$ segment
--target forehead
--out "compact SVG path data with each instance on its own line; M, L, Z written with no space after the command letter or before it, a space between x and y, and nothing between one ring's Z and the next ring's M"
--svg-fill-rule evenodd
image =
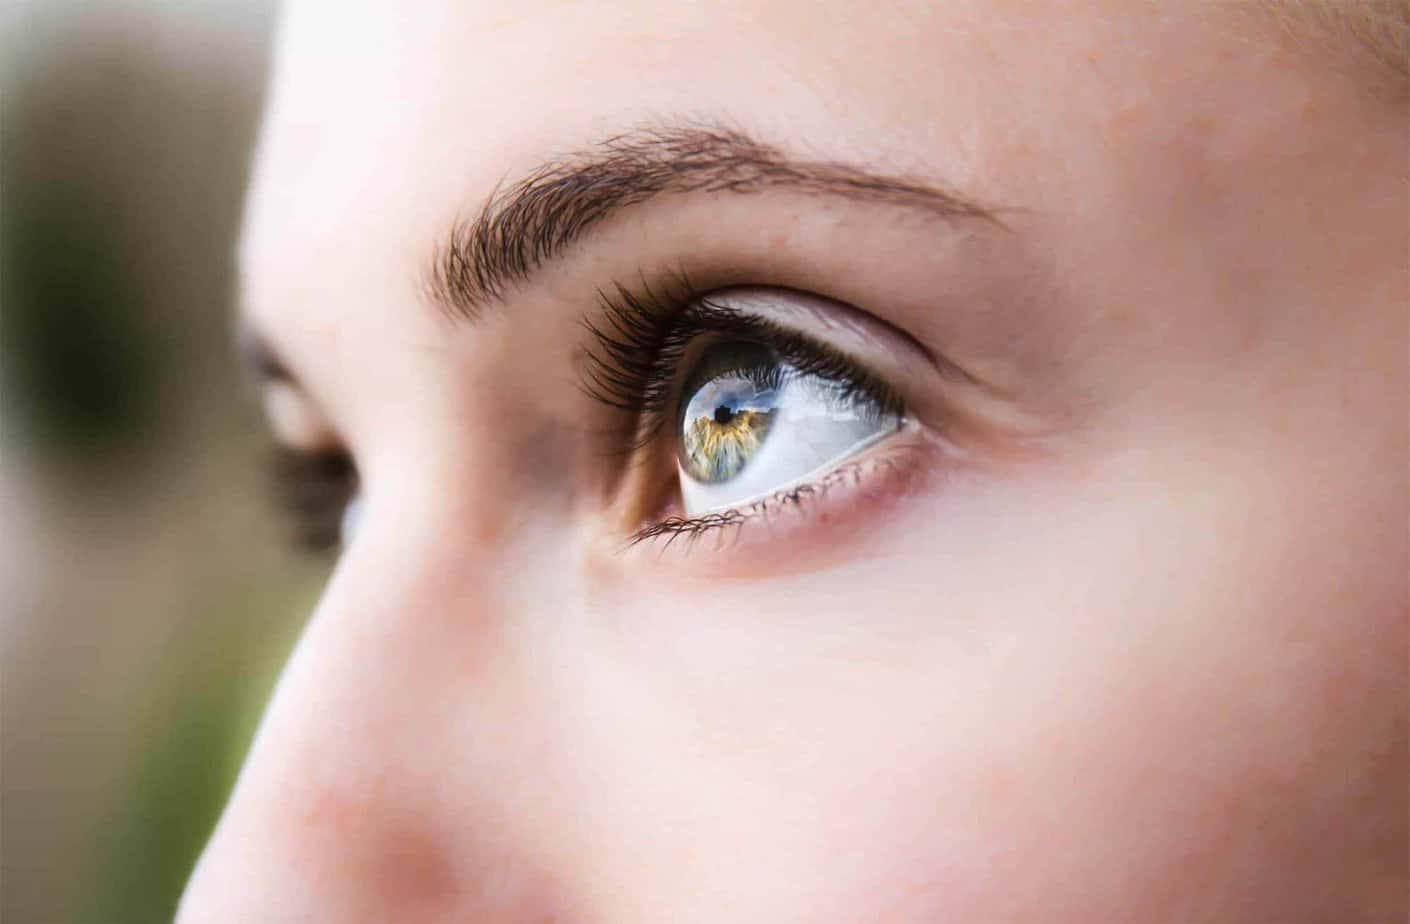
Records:
M863 18L839 3L829 16L822 5L798 3L513 3L448 3L343 5L310 0L289 7L283 24L249 224L250 246L258 246L267 227L323 238L356 214L356 203L375 203L383 222L443 206L449 192L471 207L498 182L548 156L660 116L736 120L767 133L812 136L821 125L830 156L842 156L882 130L905 129L909 105L899 73L934 55L933 41L916 42L915 18L935 19L933 12ZM959 96L934 80L927 96ZM974 50L959 43L945 55L970 57ZM976 67L955 60L954 69L974 73ZM934 126L913 125L913 131L934 135Z
M623 2L350 4L308 0L290 6L281 29L273 86L247 216L242 258L248 311L261 329L326 323L387 325L415 317L401 305L415 297L415 277L438 235L507 180L512 181L543 159L658 119L730 123L771 141L783 141L800 156L859 163L887 173L932 179L980 198L1037 211L1072 206L1071 179L1080 173L1113 177L1170 167L1150 162L1145 143L1178 170L1190 169L1226 140L1223 126L1195 108L1220 104L1211 89L1232 83L1235 69L1263 67L1278 51L1210 28L1208 17L1183 17L1148 4L1114 15L1100 3L1026 6L978 0L865 8L847 0L692 4ZM1191 75L1206 75L1207 87L1173 87ZM355 301L366 306L355 321L338 308Z
M788 138L831 158L863 160L893 172L942 173L958 185L995 168L1006 126L1042 110L1023 83L1045 56L1084 61L1104 44L1100 17L1085 22L1070 11L1047 25L987 3L955 3L866 15L850 2L642 3L512 3L341 4L310 0L292 5L285 16L247 226L247 263L276 265L294 241L358 246L348 226L375 209L378 226L401 237L430 217L477 204L496 183L541 159L656 117L734 121L769 138Z

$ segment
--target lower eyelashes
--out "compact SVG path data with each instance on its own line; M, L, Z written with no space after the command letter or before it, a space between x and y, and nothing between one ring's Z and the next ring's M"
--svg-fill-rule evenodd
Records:
M655 546L661 551L676 547L720 552L737 546L768 551L787 558L798 552L800 540L818 538L826 545L838 546L867 532L863 527L895 512L895 505L914 491L930 469L932 448L922 440L906 439L903 431L897 440L883 443L810 480L729 509L690 516L672 514L642 527L629 537L627 546ZM752 542L752 529L758 527L767 541L760 547ZM761 558L756 564L767 567L768 563Z

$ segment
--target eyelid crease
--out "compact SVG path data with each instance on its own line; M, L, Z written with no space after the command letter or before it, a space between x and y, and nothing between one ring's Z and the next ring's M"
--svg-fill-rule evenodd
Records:
M809 293L783 287L737 286L710 293L711 301L727 302L741 311L774 322L848 356L863 357L897 367L893 371L897 379L904 380L931 373L972 386L987 387L985 383L955 362L924 345L907 332L853 306Z

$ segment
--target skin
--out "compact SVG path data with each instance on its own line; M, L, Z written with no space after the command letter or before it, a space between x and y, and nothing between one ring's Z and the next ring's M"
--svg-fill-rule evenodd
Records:
M1407 915L1407 268L1405 112L1346 49L1309 53L1199 4L1029 6L975 1L869 11L844 3L426 5L411 11L300 3L287 14L242 251L248 316L300 380L279 421L337 435L357 459L364 493L360 524L279 685L238 785L182 902L179 921L1394 921ZM718 541L622 548L652 477L626 476L597 436L610 418L577 387L596 290L676 265L707 284L791 287L843 302L973 373L987 389L901 374L920 462ZM996 207L1004 225L948 223L801 193L695 194L651 201L614 217L468 324L427 306L420 283L428 252L504 178L633 126L678 116L726 121L789 152L925 180ZM877 339L857 354L880 371L909 368Z

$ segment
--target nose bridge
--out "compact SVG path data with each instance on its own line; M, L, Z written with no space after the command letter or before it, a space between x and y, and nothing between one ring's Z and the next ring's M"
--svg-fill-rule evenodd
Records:
M181 922L302 919L317 920L460 920L467 913L492 921L520 902L544 903L552 893L514 841L494 795L503 787L491 776L514 761L485 747L514 748L512 736L475 734L477 729L503 727L503 718L531 708L518 701L507 635L492 545L475 548L391 530L362 536L336 575L287 665L230 803L184 898ZM495 896L476 895L469 867L497 869L502 886Z

